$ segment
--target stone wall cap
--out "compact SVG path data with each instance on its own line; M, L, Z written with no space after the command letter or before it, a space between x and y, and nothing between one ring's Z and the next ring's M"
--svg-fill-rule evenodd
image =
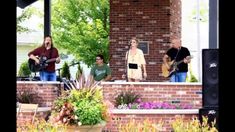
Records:
M199 109L113 109L112 112L114 114L199 114Z
M63 82L57 81L17 81L17 84L60 84Z
M134 86L134 84L139 85L202 85L202 83L200 82L192 82L194 83L186 82L181 83L183 82L131 82L119 81L115 81L113 82L101 82L102 85L109 85L118 84L129 85L133 84Z

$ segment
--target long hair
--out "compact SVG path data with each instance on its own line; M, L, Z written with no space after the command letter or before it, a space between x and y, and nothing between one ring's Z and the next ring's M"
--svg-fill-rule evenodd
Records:
M51 36L50 35L46 35L44 38L43 42L42 47L45 47L45 40L48 36L51 40L51 45L49 57L50 59L52 57L53 47L54 49L53 45L53 41ZM45 48L45 50L46 50L46 49ZM45 51L44 52L45 54Z
M53 47L53 41L51 36L50 35L46 35L44 38L42 46L45 46L45 40L48 36L51 40L51 50Z

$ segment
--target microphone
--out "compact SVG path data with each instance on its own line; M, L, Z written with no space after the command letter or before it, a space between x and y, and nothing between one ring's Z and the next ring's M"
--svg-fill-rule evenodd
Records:
M128 43L128 46L131 46L131 43Z
M47 47L49 43L50 42L46 42L45 45Z

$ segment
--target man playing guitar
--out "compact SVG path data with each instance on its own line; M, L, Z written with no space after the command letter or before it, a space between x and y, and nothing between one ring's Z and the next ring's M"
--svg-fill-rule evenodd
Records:
M59 63L60 61L60 59L58 51L54 46L53 48L53 44L51 36L47 35L49 36L45 36L42 46L39 47L28 53L29 59L33 60L35 63L35 65L41 64L40 63L41 58L47 58L55 61L49 61L46 67L41 69L39 72L40 76L40 80L45 81L56 81L55 63ZM35 56L39 56L40 58L39 58Z
M171 69L173 64L171 65L169 64L169 60L170 60L176 63L181 61L183 63L176 64L174 68L174 72L169 76L167 77L170 77L170 82L185 82L188 70L188 62L189 64L191 60L190 55L190 54L189 50L185 47L181 46L181 42L180 39L174 38L172 41L172 46L166 53L163 58L163 63L168 70L170 70Z

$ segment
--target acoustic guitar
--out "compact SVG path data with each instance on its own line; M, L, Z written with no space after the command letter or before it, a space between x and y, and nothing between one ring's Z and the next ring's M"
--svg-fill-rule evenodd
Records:
M31 57L28 61L28 64L30 71L35 72L37 72L43 70L47 67L49 62L53 62L56 61L57 58L46 59L48 58L44 56L42 57L37 57L39 60L39 64L36 64L35 60L31 59Z
M178 69L178 67L177 66L183 62L184 62L184 58L183 60L176 62L175 60L167 62L168 66L165 66L167 65L163 63L161 69L162 67L162 75L167 78L172 76ZM189 60L193 58L192 56L187 56L186 59Z

